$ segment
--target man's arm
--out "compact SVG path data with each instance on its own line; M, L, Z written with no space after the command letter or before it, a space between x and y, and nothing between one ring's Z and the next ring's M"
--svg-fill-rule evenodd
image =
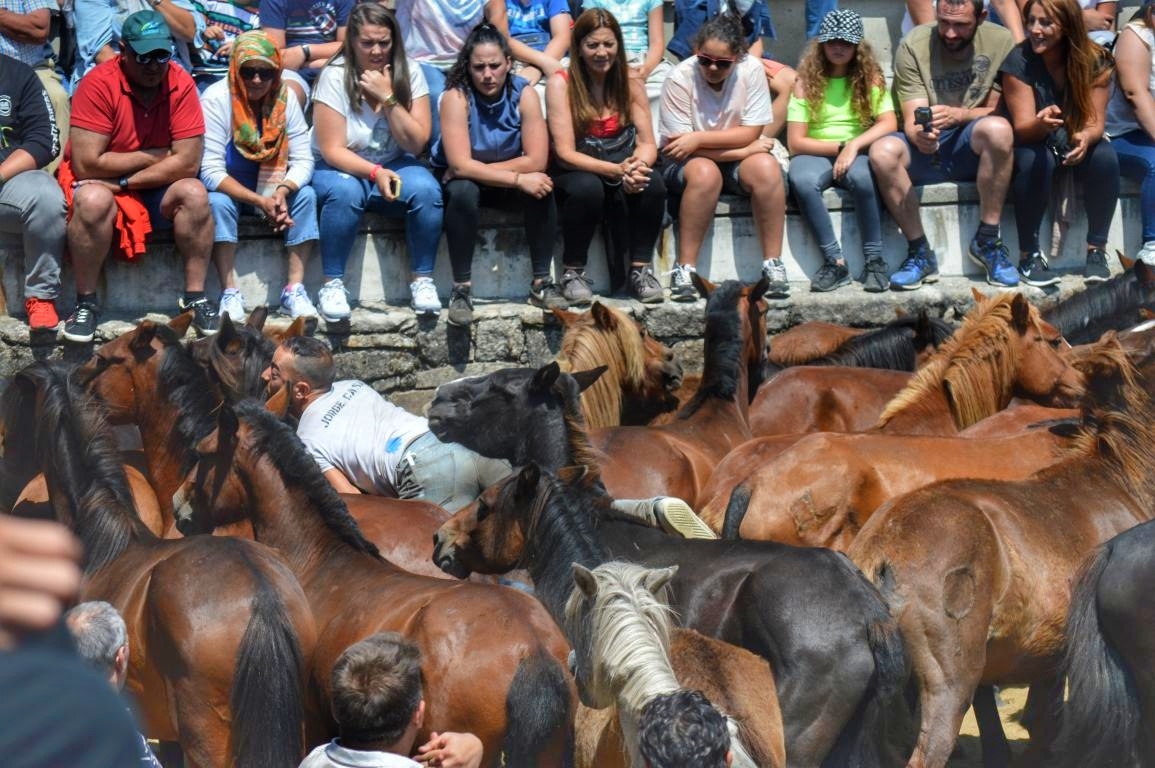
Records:
M50 30L51 16L49 9L45 8L39 8L26 13L19 13L5 9L0 9L0 34L17 42L35 44L43 44L47 42Z
M30 68L20 63L19 68L24 75L19 94L16 98L16 118L15 135L9 137L10 149L0 150L0 175L7 181L20 173L44 167L56 157L60 148L60 138L51 103L39 79Z
M347 479L348 478L338 468L331 468L323 472L324 476L338 493L357 494L363 493Z
M168 156L171 150L166 148L128 152L106 152L111 136L72 125L70 136L72 147L72 163L77 179L118 179L123 176L130 176L158 164ZM196 137L198 157L197 166L199 166L199 152L203 142L200 137ZM138 188L145 185L137 183Z

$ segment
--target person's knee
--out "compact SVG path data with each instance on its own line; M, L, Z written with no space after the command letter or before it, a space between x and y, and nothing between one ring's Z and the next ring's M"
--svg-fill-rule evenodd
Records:
M787 172L787 176L790 187L798 197L812 197L823 192L820 182L820 175L814 167L808 163L799 163L796 158L791 164Z
M173 218L178 209L194 217L206 217L210 215L209 199L207 191L200 179L186 178L175 181L165 193L161 206L162 214L169 218Z
M685 165L683 169L683 175L685 191L697 190L710 191L716 190L720 192L723 180L721 170L715 162L706 158L691 158Z
M869 164L876 174L888 178L893 178L905 169L907 163L908 149L902 140L894 136L886 136L876 141L871 145L868 155Z
M443 198L441 186L435 177L423 167L413 167L402 173L402 192L403 196L408 191L412 193L412 198L415 202L426 203L441 203Z
M475 210L480 207L480 187L472 181L461 179L455 179L447 184L444 191L444 205L447 210L460 211Z
M741 162L739 175L741 180L749 189L752 194L772 192L783 189L783 179L780 166L775 158L769 154L760 154L749 157Z
M990 116L977 121L972 134L972 147L980 155L987 153L1000 157L1006 157L1013 151L1014 141L1014 135L1012 125L1006 119L999 116Z
M117 208L114 193L106 187L100 184L86 184L79 186L74 190L72 205L72 221L82 226L87 227L111 224L115 216Z

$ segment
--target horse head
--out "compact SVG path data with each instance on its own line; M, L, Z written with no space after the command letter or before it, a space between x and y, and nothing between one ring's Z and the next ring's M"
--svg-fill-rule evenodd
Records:
M1043 320L1036 308L1021 294L1015 294L1011 302L1012 326L1016 332L1018 364L1014 382L1014 394L1057 407L1072 407L1078 404L1085 390L1084 375L1060 353L1071 347L1057 328Z
M243 479L245 468L239 448L244 436L241 423L230 405L222 404L218 411L217 428L202 438L195 447L196 463L172 498L177 529L185 536L211 533L214 529L236 523L246 518L248 494Z
M190 342L189 348L194 359L204 367L220 386L223 394L231 402L236 402L248 397L259 397L265 395L266 385L261 375L271 361L276 344L262 332L266 310L262 307L252 313L244 325L235 325L227 314L222 317L218 333Z

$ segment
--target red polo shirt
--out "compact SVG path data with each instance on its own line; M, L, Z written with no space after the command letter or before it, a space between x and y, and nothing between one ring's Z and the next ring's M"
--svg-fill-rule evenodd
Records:
M81 79L72 98L71 125L109 136L108 152L123 152L170 147L173 141L204 135L205 127L199 97L192 77L174 61L169 63L166 79L156 100L146 107L133 94L117 56L98 65ZM70 142L65 157L71 159Z

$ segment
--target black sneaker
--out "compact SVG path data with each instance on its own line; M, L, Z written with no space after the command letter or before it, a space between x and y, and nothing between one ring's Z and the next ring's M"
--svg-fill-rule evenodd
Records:
M451 325L465 327L471 325L473 318L473 305L471 295L471 285L463 284L455 284L452 289L448 307L447 322Z
M889 288L889 272L886 262L880 257L874 257L866 262L861 278L865 292L886 292Z
M845 263L839 264L833 261L825 261L816 274L810 288L812 292L828 292L849 284L850 280L849 273Z
M207 297L203 297L187 303L183 296L178 302L179 309L182 313L190 310L194 313L192 325L200 336L214 335L219 329L219 315L216 307Z
M1093 247L1087 250L1086 263L1084 270L1084 280L1088 283L1092 283L1103 282L1109 279L1111 275L1110 270L1107 264L1107 255L1103 248L1099 247Z
M537 283L531 283L528 299L529 303L543 309L568 309L568 304L560 287L549 279L544 279Z
M1035 287L1048 287L1059 283L1061 279L1057 273L1050 269L1047 259L1040 253L1036 251L1020 259L1018 269L1022 282Z
M93 341L99 320L100 310L98 305L94 302L85 301L78 304L73 313L66 319L63 332L63 338L68 341L76 343L89 343Z

